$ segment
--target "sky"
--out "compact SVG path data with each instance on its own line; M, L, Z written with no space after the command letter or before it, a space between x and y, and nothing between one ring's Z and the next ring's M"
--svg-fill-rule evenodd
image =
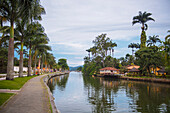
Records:
M116 42L118 46L115 48L114 57L118 58L123 57L128 53L131 54L131 48L127 48L130 43L140 43L141 25L136 23L133 27L132 24L132 20L133 16L137 16L139 13L139 11L152 13L151 17L155 19L155 22L151 21L147 23L149 27L145 34L148 36L159 35L160 40L164 40L165 36L168 35L167 31L170 30L170 10L169 3L170 5L170 0L41 0L42 5L46 11L46 15L42 15L43 19L41 23L44 27L47 34L50 40L49 44L52 48L52 52L56 58L56 61L61 58L66 58L69 66L76 66L83 65L83 58L89 54L85 51L94 45L92 42L99 34L106 33L109 38Z

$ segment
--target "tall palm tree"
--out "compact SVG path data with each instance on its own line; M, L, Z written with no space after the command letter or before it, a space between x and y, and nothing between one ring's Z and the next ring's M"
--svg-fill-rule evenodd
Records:
M36 0L0 0L0 15L6 18L10 23L10 36L9 40L8 57L7 74L7 75L6 79L8 80L12 80L13 78L13 71L14 67L13 69L14 63L14 24L18 18L19 19L20 17L24 17L22 19L26 19L25 17L28 17L27 14L29 8L33 6L29 5Z
M114 57L114 47L117 47L117 44L115 42L110 44L112 45L110 46L112 51L112 57Z
M51 47L45 44L40 44L37 48L39 59L39 65L40 63L39 67L41 68L41 72L42 74L43 66L43 65L45 61L45 57L47 53L47 51L50 51L51 49ZM43 63L43 61L44 61L44 62ZM41 66L40 67L40 65L41 65ZM40 72L40 71L39 70L39 72Z
M19 43L21 47L20 49L20 53L19 68L19 77L22 77L23 75L23 53L24 39L26 39L27 35L28 37L26 26L27 23L28 25L28 20L26 19L18 19L16 22L16 30L15 35L18 40L19 41L21 41Z
M168 68L168 73L170 73L170 34L165 37L165 42L163 42L164 46L165 60L165 66L169 67ZM168 33L170 33L170 30L168 30Z
M37 22L33 22L33 23L28 25L27 28L28 33L27 36L28 34L26 44L29 49L29 54L28 69L28 76L31 76L31 58L32 50L33 46L37 44L37 42L35 42L39 39L38 38L44 37L45 33L44 35L44 29L41 24L40 24Z
M161 43L161 41L158 37L160 36L156 35L152 35L154 36L149 36L149 40L148 38L147 43L148 43L147 46L155 46L156 43L159 42Z
M130 43L128 46L128 48L132 48L132 55L133 57L134 49L136 44L134 43Z
M140 41L141 39L141 46L140 44L141 48L146 47L146 36L145 31L146 31L148 27L149 26L145 23L152 20L152 21L156 21L154 19L149 16L153 15L150 13L144 12L143 14L140 10L139 13L139 15L133 17L133 20L132 25L136 24L137 23L142 24L141 30L142 29L141 37Z
M8 56L7 72L7 74L6 79L8 80L12 80L13 78L13 74L14 58L14 24L16 20L17 19L21 16L22 10L21 12L21 7L19 7L24 5L22 3L21 5L21 0L1 0L0 9L1 15L7 18L7 19L10 23L10 36L9 41Z

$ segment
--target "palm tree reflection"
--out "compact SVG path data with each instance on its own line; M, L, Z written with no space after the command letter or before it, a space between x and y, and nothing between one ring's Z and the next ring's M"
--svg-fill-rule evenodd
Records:
M57 76L53 78L48 81L48 85L52 93L53 93L54 90L56 86L58 86L59 90L63 91L65 88L68 80L69 74L65 74L67 75Z

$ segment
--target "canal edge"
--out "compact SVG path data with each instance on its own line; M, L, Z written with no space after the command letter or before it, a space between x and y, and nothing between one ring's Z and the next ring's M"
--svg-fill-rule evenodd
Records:
M54 98L51 91L50 90L47 84L49 79L51 79L51 76L50 78L49 75L46 76L42 78L43 80L43 82L47 89L49 97L50 105L51 103L52 113L60 113L60 112L57 108L54 101Z
M50 89L47 84L50 79L54 77L66 74L69 74L67 73L53 73L55 74L50 74L42 78L43 79L43 83L44 83L46 87L48 92L51 105L52 109L52 112L55 113L60 113L60 112L57 108L54 101L55 98L53 96L51 91L50 90Z

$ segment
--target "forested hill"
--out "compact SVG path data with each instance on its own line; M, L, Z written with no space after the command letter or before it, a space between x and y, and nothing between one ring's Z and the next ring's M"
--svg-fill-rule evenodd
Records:
M70 67L69 65L69 70L72 71L76 71L77 69L78 68L83 66Z

